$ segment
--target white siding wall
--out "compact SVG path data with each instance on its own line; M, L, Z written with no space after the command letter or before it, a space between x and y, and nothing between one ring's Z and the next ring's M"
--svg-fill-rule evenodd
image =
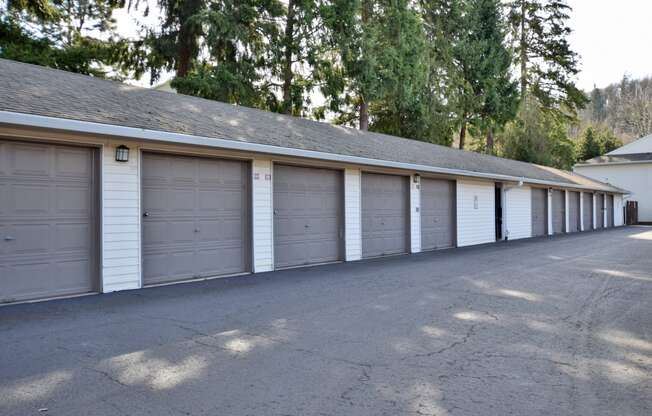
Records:
M580 214L579 212L580 218L580 231L584 231L584 208L585 210L584 203L584 195L583 197L584 192L579 192L580 204Z
M593 215L593 222L592 220L594 230L597 229L597 208L596 203L597 205L597 200L596 193L593 193L592 196L592 208L593 212L592 217Z
M569 233L570 224L569 221L569 192L566 190L564 190L564 214L565 218L564 227L564 232Z
M261 159L255 159L252 164L252 211L253 249L253 272L264 272L274 270L273 239L273 213L272 164L271 160Z
M421 225L420 202L420 181L416 184L412 175L410 178L410 221L411 227L410 231L411 235L411 253L417 253L421 251Z
M552 192L549 188L547 191L547 218L548 222L547 227L548 235L553 235L554 231L553 230L553 221L552 214L553 216L552 205Z
M495 241L495 185L493 182L486 182L459 180L457 182L457 230L458 246L465 246L493 242Z
M115 162L115 146L122 144L109 142L103 146L101 158L102 196L102 230L101 234L102 254L102 292L110 292L119 290L134 289L141 287L141 266L140 183L140 160L139 149L134 146L130 146L129 162Z
M627 199L639 202L638 211L639 221L652 221L652 192L650 192L650 184L652 184L652 163L647 164L615 165L601 165L585 167L579 166L575 168L576 172L600 181L607 182L613 185L631 192Z
M602 206L603 224L603 228L608 228L608 224L607 217L608 217L607 212L607 208L606 210L607 204L607 194L602 194L603 196L602 198L603 202Z
M346 168L344 175L344 179L345 231L345 261L351 261L360 260L362 256L361 217L361 173L360 169L352 169Z
M622 195L614 195L614 226L618 227L624 225L624 216L623 207L624 207Z
M505 224L505 237L511 240L531 237L532 233L531 192L531 188L526 186L519 187L507 187L504 192L505 196L504 216Z

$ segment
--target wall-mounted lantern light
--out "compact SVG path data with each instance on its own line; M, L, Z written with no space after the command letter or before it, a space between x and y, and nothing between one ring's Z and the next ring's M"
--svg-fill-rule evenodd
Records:
M413 181L416 185L417 184L420 182L420 175L418 174L414 174L413 177Z
M127 162L129 157L129 149L126 145L121 145L116 148L115 160L119 162Z

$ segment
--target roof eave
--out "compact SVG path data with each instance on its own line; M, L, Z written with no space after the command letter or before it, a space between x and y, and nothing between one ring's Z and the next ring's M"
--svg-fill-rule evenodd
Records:
M94 134L151 141L203 146L231 150L252 152L256 153L283 156L290 156L379 167L387 167L422 172L453 175L477 179L489 179L503 181L520 182L539 185L617 193L628 193L622 190L553 181L549 181L530 178L446 168L376 159L285 147L245 142L237 140L215 138L162 131L83 121L70 119L4 111L0 111L0 124L42 128L81 133Z

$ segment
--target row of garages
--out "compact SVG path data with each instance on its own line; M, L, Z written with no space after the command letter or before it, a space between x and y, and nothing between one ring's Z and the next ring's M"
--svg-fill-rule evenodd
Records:
M570 190L554 189L532 188L532 236L541 236L550 234L569 233L614 227L615 221L615 200L613 194L574 191ZM550 204L550 210L547 209Z
M322 166L313 161L210 157L183 155L130 145L135 154L128 164L113 161L114 148L105 143L87 147L0 139L0 303L92 292L101 292L206 278L470 245L496 241L610 227L623 224L614 215L620 195L536 187L520 184L349 166Z

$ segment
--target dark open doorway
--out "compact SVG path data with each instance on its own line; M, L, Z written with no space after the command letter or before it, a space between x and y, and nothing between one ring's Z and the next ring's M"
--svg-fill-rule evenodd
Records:
M502 195L502 185L497 183L495 187L495 227L496 241L503 240L503 218Z

